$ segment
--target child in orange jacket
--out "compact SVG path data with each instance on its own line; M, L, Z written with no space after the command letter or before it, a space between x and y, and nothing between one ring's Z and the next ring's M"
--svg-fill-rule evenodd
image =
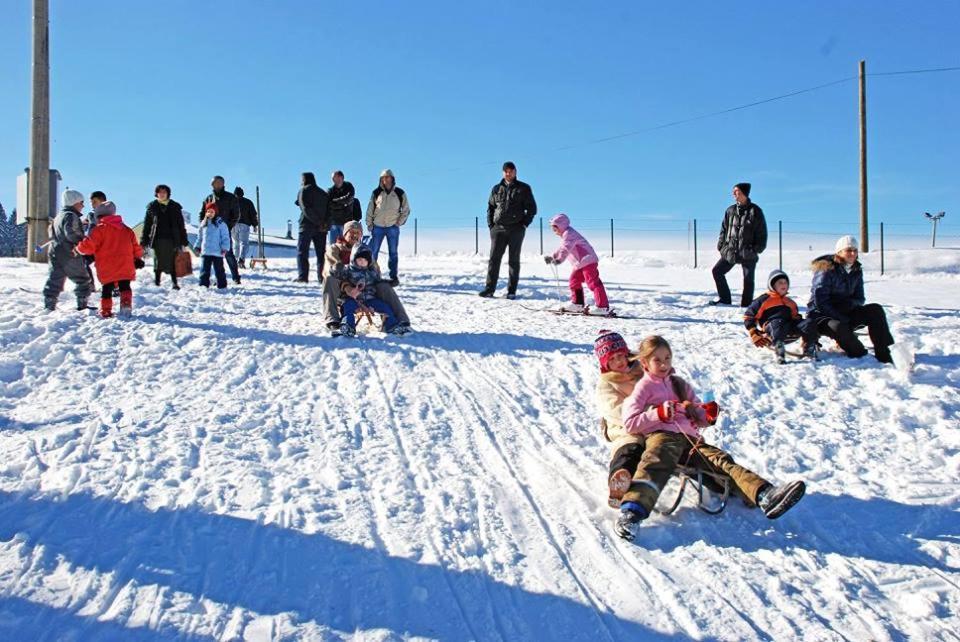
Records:
M768 291L753 301L744 314L744 324L752 342L758 347L766 347L772 344L780 363L785 363L785 342L792 336L800 335L803 339L803 356L817 360L817 347L819 334L815 323L800 316L797 305L787 294L789 290L789 277L781 270L773 270L768 277Z
M120 294L120 314L125 315L132 313L132 290L130 284L136 277L136 268L143 266L143 250L137 240L135 233L123 223L122 217L116 214L116 208L113 202L107 200L95 209L97 223L89 235L77 245L77 253L94 256L97 276L102 285L100 312L102 318L113 317L113 290L118 287Z

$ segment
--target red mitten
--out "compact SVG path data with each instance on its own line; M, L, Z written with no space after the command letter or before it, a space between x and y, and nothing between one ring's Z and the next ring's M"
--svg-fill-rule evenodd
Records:
M657 414L660 421L665 422L669 422L674 418L675 412L674 401L665 401L657 407Z
M719 406L716 401L711 401L701 405L705 412L705 418L708 424L712 425L716 423L720 410Z
M749 330L749 335L751 340L755 346L761 348L769 346L771 342L767 336L755 327Z

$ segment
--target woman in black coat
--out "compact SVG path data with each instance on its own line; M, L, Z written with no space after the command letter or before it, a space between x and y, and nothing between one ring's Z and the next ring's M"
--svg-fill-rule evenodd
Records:
M155 199L147 207L140 243L143 247L153 249L154 259L155 284L159 286L162 272L171 275L173 289L179 289L175 269L175 258L178 251L189 244L181 204L170 199L171 191L169 186L161 184L155 187Z

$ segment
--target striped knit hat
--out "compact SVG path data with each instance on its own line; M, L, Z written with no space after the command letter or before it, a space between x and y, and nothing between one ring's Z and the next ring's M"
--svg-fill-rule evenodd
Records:
M604 329L599 331L598 337L594 340L594 348L595 354L600 362L601 372L607 372L609 359L617 353L629 354L629 350L626 342L622 336L618 333L613 331Z

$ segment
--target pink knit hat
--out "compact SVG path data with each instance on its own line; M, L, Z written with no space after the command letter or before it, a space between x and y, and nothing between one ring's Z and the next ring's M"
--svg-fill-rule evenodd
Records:
M629 350L626 341L619 333L609 330L604 329L599 331L598 337L595 339L594 348L595 354L600 362L601 372L607 372L609 359L616 354L621 353L625 355L629 354Z

